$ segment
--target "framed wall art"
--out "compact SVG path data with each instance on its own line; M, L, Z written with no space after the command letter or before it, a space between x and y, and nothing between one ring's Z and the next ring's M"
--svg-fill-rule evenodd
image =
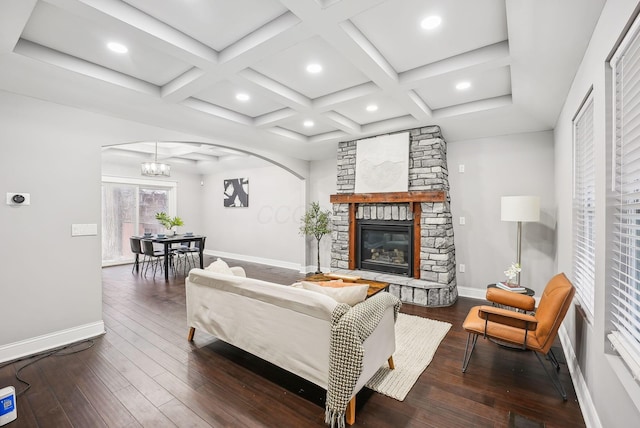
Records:
M248 188L249 182L248 178L237 178L233 179L224 179L224 197L223 201L224 207L248 207Z

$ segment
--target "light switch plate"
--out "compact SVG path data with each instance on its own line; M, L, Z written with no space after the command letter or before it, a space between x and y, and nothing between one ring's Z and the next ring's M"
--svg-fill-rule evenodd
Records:
M72 236L90 236L97 235L97 224L72 224Z

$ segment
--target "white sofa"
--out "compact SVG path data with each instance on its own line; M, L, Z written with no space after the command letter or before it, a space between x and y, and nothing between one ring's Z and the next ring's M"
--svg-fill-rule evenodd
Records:
M332 314L338 305L345 307L326 295L309 290L262 281L245 277L242 268L232 268L234 275L225 274L199 269L192 269L186 281L187 322L190 330L187 338L191 341L196 330L201 330L295 374L325 389L329 388L330 344L332 332ZM384 308L382 317L376 316L377 324L362 345L364 352L362 360L362 370L352 391L346 411L346 422L352 424L355 420L355 395L376 372L379 368L387 363L393 368L392 354L395 350L395 316L400 304L396 298L387 293L379 293L356 307L347 310L352 314L356 312L361 316L360 311L377 302L379 308ZM396 303L388 305L390 300Z

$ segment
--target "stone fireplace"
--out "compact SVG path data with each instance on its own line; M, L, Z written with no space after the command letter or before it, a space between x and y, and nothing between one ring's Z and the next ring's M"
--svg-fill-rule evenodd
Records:
M408 192L374 193L355 194L356 141L340 142L338 150L337 194L330 196L333 204L331 265L332 271L357 275L367 279L390 282L390 292L405 302L426 306L449 306L456 301L457 295L452 217L450 212L448 192L448 172L446 160L446 145L438 126L410 129ZM362 227L369 231L363 244ZM396 226L405 229L400 233Z

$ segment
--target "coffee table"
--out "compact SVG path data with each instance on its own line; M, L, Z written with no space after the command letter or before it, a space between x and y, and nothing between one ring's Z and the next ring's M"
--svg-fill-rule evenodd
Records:
M389 287L389 283L362 279L353 280L349 279L341 278L344 282L358 284L368 284L369 286L367 293L367 299L382 291L386 291ZM324 274L312 274L304 278L305 281L319 282L324 281L336 280L336 278L327 276Z

